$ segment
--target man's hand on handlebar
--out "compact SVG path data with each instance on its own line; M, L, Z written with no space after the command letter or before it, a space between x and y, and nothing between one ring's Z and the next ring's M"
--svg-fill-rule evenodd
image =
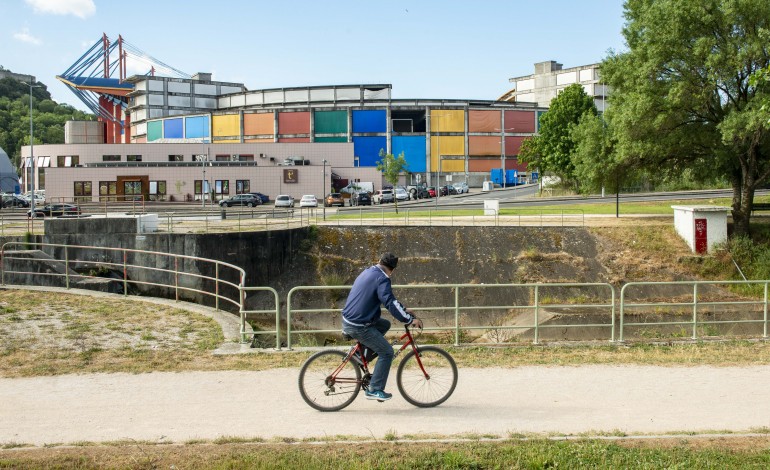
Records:
M422 330L423 326L423 322L418 317L417 319L416 316L410 325L411 328L417 328L421 330Z

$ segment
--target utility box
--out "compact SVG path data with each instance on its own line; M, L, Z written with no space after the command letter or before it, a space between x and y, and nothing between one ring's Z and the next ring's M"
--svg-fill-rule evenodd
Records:
M484 181L482 185L482 191L485 192L492 191L494 187L494 183L491 181Z
M727 240L727 214L730 208L722 206L704 206L694 205L692 206L671 206L674 211L674 222L676 231L688 244L693 251L700 254L707 253L715 245Z
M495 199L496 200L484 200L484 216L494 216L498 214L499 210L499 200Z

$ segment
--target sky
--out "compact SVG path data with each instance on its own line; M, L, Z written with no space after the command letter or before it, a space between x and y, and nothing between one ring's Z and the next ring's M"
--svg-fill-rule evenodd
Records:
M55 78L79 59L105 32L113 41L119 36L147 54L187 74L210 72L216 81L243 83L250 90L287 87L360 84L392 84L392 98L495 100L512 88L509 78L534 74L534 63L553 59L567 68L600 62L612 51L626 50L621 31L624 24L622 0L486 0L466 1L444 0L389 0L385 2L368 2L361 0L289 0L269 2L261 0L0 0L0 65L13 72L33 75L47 86L55 101L86 109L79 99ZM140 62L129 62L128 75L147 73L150 67Z

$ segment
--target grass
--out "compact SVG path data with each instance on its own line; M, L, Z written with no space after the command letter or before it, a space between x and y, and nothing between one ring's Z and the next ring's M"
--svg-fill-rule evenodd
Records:
M696 438L680 437L672 439L651 439L647 440L575 438L571 440L528 439L474 440L463 442L413 442L398 440L381 440L351 444L307 443L290 440L268 443L234 442L189 444L183 446L140 443L104 446L49 448L20 448L0 452L0 468L46 468L71 469L112 468L264 469L281 468L338 469L478 469L495 468L518 469L575 468L767 468L770 464L770 439L766 437L745 438L735 437Z

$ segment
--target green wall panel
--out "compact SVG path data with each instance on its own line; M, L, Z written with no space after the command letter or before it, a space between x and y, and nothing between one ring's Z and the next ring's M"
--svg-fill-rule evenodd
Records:
M324 143L333 142L337 143L340 142L344 143L348 141L346 137L315 137L314 141L320 143Z
M163 138L163 120L158 120L156 121L149 121L147 124L147 140L148 142L156 140Z
M315 134L323 134L348 133L347 123L348 121L347 115L347 111L314 111L314 130Z

